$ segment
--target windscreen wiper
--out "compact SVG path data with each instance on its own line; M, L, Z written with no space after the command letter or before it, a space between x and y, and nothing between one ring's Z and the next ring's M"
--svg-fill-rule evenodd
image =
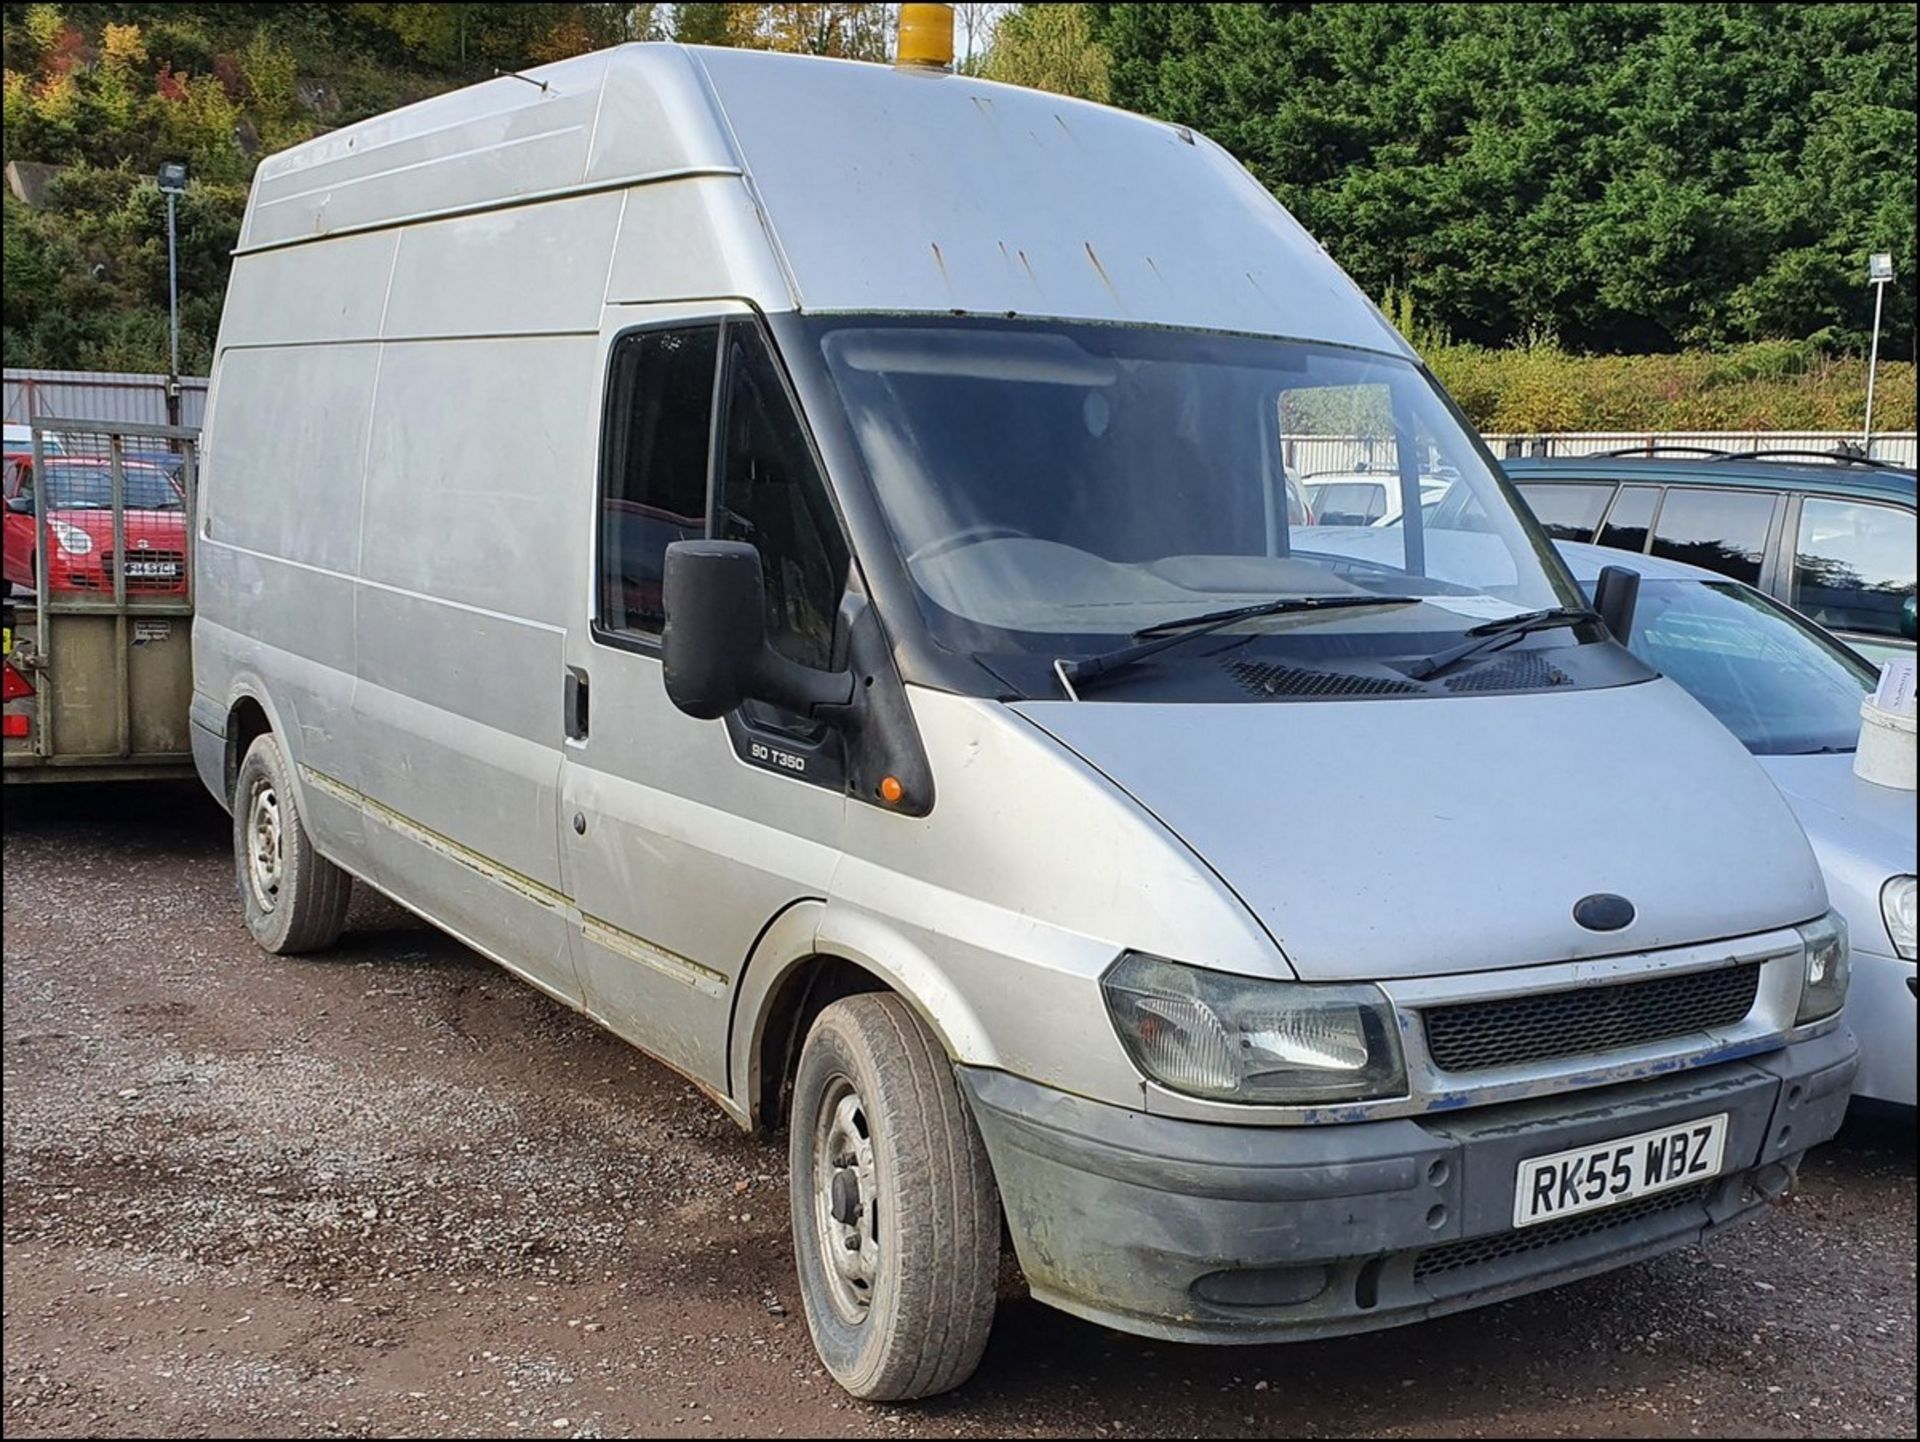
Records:
M1429 679L1467 660L1504 649L1528 635L1539 631L1599 623L1602 619L1598 612L1584 608L1547 608L1483 623L1469 629L1465 634L1469 639L1425 658L1407 669L1410 676L1419 680Z
M1069 697L1078 701L1077 687L1086 682L1116 672L1171 647L1224 628L1240 621L1268 616L1365 607L1420 604L1422 598L1409 596L1346 595L1289 597L1196 615L1150 626L1133 633L1135 644L1079 660L1058 659L1054 669Z

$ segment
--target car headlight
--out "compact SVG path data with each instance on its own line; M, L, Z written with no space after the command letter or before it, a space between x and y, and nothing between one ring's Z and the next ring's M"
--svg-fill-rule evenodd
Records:
M57 519L49 519L48 525L62 550L71 555L83 557L93 551L93 539L85 529Z
M1840 1011L1845 1003L1850 973L1849 939L1845 920L1836 913L1830 912L1821 918L1797 929L1803 945L1805 968L1802 992L1795 1023L1802 1024L1822 1019Z
M1103 976L1103 997L1124 1046L1142 1073L1176 1091L1195 1096L1242 1103L1297 1104L1403 1095L1407 1084L1391 1005L1377 986L1327 985L1250 978L1187 966L1140 953L1127 953Z
M1912 875L1891 877L1883 886L1880 899L1884 922L1897 955L1912 961L1916 955L1915 933L1916 929L1916 877Z

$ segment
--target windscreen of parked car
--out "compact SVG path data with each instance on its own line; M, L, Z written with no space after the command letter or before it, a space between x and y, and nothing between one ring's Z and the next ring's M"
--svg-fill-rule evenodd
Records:
M1642 580L1630 648L1645 661L1680 684L1757 755L1851 752L1857 745L1862 697L1875 685L1874 668L1763 594L1734 582Z
M1480 621L1579 602L1579 592L1425 373L1402 357L1312 343L1129 326L955 319L865 318L811 321L879 499L936 640L959 652L1067 657L1096 653L1143 629L1228 607L1293 597L1415 598L1239 624L1251 652L1274 650L1373 658L1430 655ZM1344 525L1298 525L1287 503L1291 457L1302 471L1364 468L1412 497L1413 524L1382 528L1364 511ZM1444 528L1420 515L1420 480L1443 474L1478 504L1455 507L1468 523ZM1526 644L1574 645L1563 631Z
M49 510L112 510L112 474L106 465L54 465L47 466ZM151 466L129 464L124 467L124 505L126 510L179 510L185 508L182 496L163 471Z

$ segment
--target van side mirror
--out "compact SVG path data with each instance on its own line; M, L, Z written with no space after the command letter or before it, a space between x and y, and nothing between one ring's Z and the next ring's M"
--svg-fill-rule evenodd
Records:
M1626 567L1608 566L1601 570L1594 592L1594 606L1614 640L1624 646L1629 644L1641 577L1638 572Z
M810 716L816 708L850 705L854 691L853 673L820 671L792 661L773 649L766 637L764 580L758 549L744 542L702 540L671 543L666 549L663 588L665 623L662 635L665 686L670 700L682 711L701 720L720 719L750 699Z
M1902 602L1899 625L1901 637L1908 640L1916 640L1916 597L1909 594Z
M21 514L30 514L34 508L34 501L31 493L22 493L6 498L6 508L9 512Z

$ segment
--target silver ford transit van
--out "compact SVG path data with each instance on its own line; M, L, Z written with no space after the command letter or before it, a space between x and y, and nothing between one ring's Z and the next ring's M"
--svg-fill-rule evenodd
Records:
M509 76L323 136L260 165L236 257L214 370L197 547L194 744L204 782L232 811L240 900L262 947L291 954L335 940L353 883L370 885L687 1076L742 1126L787 1130L798 1282L820 1357L858 1397L917 1398L963 1382L986 1345L1004 1223L1034 1297L1127 1332L1209 1343L1320 1337L1404 1323L1583 1276L1696 1241L1788 1191L1802 1154L1839 1125L1855 1060L1842 1026L1848 947L1793 815L1741 745L1614 640L1634 597L1618 576L1588 605L1469 427L1393 329L1301 227L1218 146L1179 126L954 75L748 52L640 44ZM1364 462L1403 498L1390 524L1325 525L1287 503L1292 479Z

